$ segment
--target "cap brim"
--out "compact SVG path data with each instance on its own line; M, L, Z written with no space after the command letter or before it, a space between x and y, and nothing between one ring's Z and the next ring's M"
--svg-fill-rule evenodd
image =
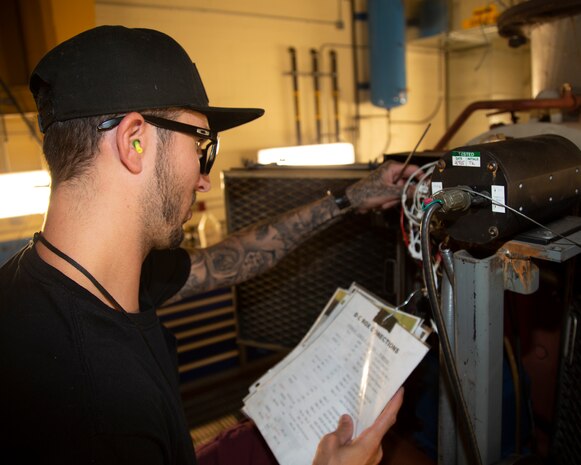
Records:
M219 132L239 126L252 121L258 118L264 114L264 110L257 108L232 108L210 107L203 108L191 108L207 116L210 129L214 131Z

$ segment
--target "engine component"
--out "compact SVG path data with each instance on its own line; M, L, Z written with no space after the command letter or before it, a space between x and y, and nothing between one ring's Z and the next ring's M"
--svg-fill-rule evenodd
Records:
M432 194L436 197L437 192L454 188L466 191L473 191L471 207L465 211L443 208L439 214L449 235L457 241L478 244L485 244L498 239L505 238L532 227L532 223L522 215L539 222L557 218L579 200L581 191L581 152L577 146L566 138L556 135L540 135L526 138L514 139L485 144L460 147L445 154L438 162L432 176ZM438 198L445 200L443 195L439 193ZM481 201L488 198L491 202Z

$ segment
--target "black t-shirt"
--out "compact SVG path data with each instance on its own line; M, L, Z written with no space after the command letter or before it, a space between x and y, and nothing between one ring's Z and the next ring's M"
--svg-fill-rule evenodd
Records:
M25 464L195 464L196 460L179 393L175 339L159 322L154 309L181 288L188 276L190 263L186 252L182 250L153 252L144 263L140 293L140 313L124 314L114 310L41 259L31 244L22 250L0 269L0 463Z

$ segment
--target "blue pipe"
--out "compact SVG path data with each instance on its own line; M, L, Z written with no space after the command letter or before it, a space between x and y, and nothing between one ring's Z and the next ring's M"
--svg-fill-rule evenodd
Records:
M376 106L389 109L405 104L407 100L405 51L405 20L403 0L368 0L368 10L370 81L370 95L372 104Z

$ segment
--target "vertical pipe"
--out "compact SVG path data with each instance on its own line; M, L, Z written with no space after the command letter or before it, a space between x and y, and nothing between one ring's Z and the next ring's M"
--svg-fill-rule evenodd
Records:
M290 47L288 50L290 54L291 62L291 72L293 91L293 95L295 115L295 121L296 135L297 145L302 145L301 124L300 114L299 93L298 76L298 72L296 54L296 50L294 47Z
M359 136L360 114L359 82L359 74L358 70L359 66L358 61L358 47L356 29L356 22L357 20L355 8L355 0L351 0L350 4L351 6L351 38L353 75L354 83L354 93L355 115L355 131L354 138L356 143Z
M322 143L321 121L320 100L320 89L319 74L318 53L315 49L311 49L310 52L311 54L312 72L314 91L315 115L316 139L317 143Z
M329 54L330 58L331 70L332 88L333 110L335 141L338 142L340 141L340 131L339 108L339 95L338 78L337 55L334 50L330 50Z

